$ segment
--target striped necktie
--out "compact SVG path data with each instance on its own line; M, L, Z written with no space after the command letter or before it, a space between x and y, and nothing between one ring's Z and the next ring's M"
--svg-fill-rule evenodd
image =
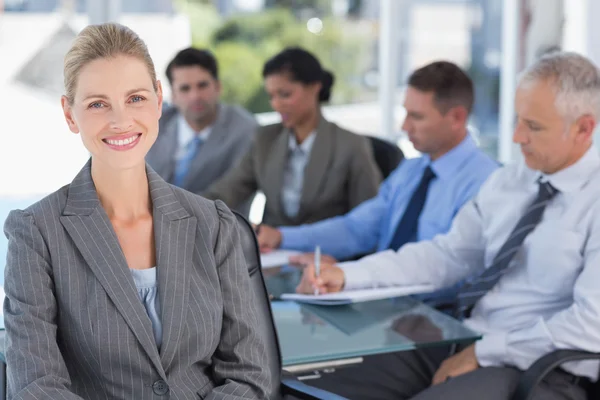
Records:
M539 182L539 187L538 194L535 200L527 209L505 242L496 255L490 267L486 269L478 276L470 278L460 290L458 296L457 317L462 318L466 317L476 302L491 289L496 284L508 267L514 256L521 247L525 239L534 229L540 221L544 212L546 206L558 192L550 183L546 182L545 183Z

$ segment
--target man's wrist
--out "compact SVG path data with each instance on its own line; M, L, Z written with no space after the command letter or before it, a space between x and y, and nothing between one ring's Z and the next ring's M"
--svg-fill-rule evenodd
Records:
M344 290L352 290L368 288L372 287L371 276L367 268L363 268L361 265L356 262L347 262L336 265L340 268L344 275Z

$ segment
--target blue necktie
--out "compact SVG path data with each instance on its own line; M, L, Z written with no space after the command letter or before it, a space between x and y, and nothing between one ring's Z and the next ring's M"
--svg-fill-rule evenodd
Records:
M458 296L458 302L457 317L462 318L466 317L476 302L491 289L492 289L507 269L514 256L521 247L526 237L533 231L540 221L544 212L546 206L558 192L549 182L544 183L539 183L539 189L537 197L527 209L507 239L494 258L490 267L486 269L479 275L468 280L460 290Z
M428 165L424 171L424 172L420 182L417 188L413 194L401 219L398 225L388 248L393 250L397 250L403 245L411 241L416 236L418 225L418 221L426 200L428 190L430 181L435 177L435 174Z
M172 183L179 187L183 187L184 182L191 164L196 156L201 145L203 141L199 136L195 136L185 147L185 152L181 158L176 162L175 170L173 176Z

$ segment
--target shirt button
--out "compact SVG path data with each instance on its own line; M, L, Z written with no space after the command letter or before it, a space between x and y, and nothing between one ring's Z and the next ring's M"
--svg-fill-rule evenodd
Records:
M164 395L169 391L169 387L167 383L163 380L157 380L157 381L153 383L152 387L155 394L160 396Z

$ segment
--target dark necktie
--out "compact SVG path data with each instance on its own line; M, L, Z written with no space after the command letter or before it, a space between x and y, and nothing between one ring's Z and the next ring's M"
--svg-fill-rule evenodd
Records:
M469 313L474 304L496 284L506 270L514 256L521 247L525 239L534 229L540 221L544 212L546 206L558 192L549 182L541 183L540 181L538 194L536 198L533 202L527 209L495 257L490 267L486 269L479 275L468 280L460 290L458 296L458 301L457 316L463 318Z
M416 236L419 218L426 200L428 190L430 181L436 176L429 166L424 171L420 183L413 194L401 219L398 225L388 248L394 250L398 250L400 247L409 242Z

